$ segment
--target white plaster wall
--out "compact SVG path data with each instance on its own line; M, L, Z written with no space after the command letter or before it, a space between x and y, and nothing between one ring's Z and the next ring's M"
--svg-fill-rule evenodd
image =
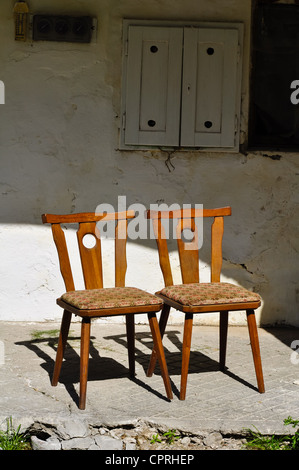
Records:
M250 1L226 0L176 0L155 0L148 2L137 0L67 0L63 2L56 0L27 0L32 13L73 14L89 14L99 19L96 44L85 45L42 42L15 43L12 8L15 1L2 0L0 6L0 78L6 85L6 103L0 107L0 320L29 321L60 319L61 312L54 302L64 289L58 267L56 253L49 227L42 226L40 216L43 212L62 213L95 210L98 204L109 203L117 208L118 195L126 195L128 205L138 202L148 206L153 203L199 203L207 207L232 206L233 215L225 221L223 280L236 282L260 293L264 301L257 315L260 324L286 324L299 325L298 312L299 283L298 278L298 153L283 153L278 161L270 158L271 152L249 152L241 154L190 152L176 152L171 159L173 167L166 167L167 153L158 151L118 151L118 131L120 123L122 18L213 21L240 21L245 23L242 93L242 123L241 142L246 141L249 90ZM129 243L127 283L154 292L163 286L156 251L152 242ZM203 252L201 260L201 279L208 279L208 253ZM235 313L230 316L231 323L244 324L244 314ZM200 321L210 323L218 320L218 315L200 316ZM107 266L112 255L111 243L107 240ZM107 285L112 284L113 272L107 268ZM172 322L181 321L181 315L173 313ZM176 270L179 262L174 258Z

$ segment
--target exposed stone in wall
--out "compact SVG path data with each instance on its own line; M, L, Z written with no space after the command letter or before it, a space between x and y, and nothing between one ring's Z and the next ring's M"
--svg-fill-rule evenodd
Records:
M33 450L96 450L119 451L149 450L153 451L158 450L185 450L189 451L202 450L239 450L243 448L244 442L244 436L224 436L218 431L193 434L186 431L173 430L176 437L169 443L164 435L169 429L149 423L138 421L117 427L110 427L106 425L95 427L88 426L81 421L69 421L54 427L48 427L46 423L36 423L27 431L31 436L31 443Z

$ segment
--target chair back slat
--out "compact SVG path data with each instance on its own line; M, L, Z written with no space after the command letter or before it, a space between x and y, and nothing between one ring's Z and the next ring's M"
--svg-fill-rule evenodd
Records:
M115 287L125 287L125 278L127 267L126 251L127 231L127 226L128 224L127 219L121 219L117 221L115 232Z
M222 216L214 217L214 221L212 225L211 232L211 282L220 282L220 277L222 265L222 242L224 230L224 220Z
M131 210L115 213L88 213L59 215L51 214L43 214L42 219L43 223L50 223L52 228L53 237L57 248L61 272L65 285L67 291L75 290L75 287L66 238L61 224L78 224L77 237L85 288L88 289L103 288L103 275L102 258L101 235L97 222L110 222L115 224L115 286L120 287L125 285L125 277L127 268L126 255L127 228L128 220L135 217L135 212ZM94 245L89 247L84 240L85 235L92 235L94 238Z
M96 233L96 222L81 222L78 229L77 234L80 256L85 286L86 289L95 289L103 287L102 256L101 251L101 240L98 236L99 232ZM92 235L94 238L94 246L90 247L86 247L86 240L84 243L84 237L87 235Z
M199 266L198 243L198 228L195 222L194 218L188 218L182 218L178 220L177 229L176 233L181 272L182 278L182 283L190 283L199 282ZM188 237L188 241L184 240Z
M67 291L71 291L75 289L71 266L69 256L64 232L60 225L61 224L52 224L51 229L52 227L52 232L55 244L57 249L59 260L60 265L60 269L65 285Z
M173 279L166 237L162 222L163 219L178 219L176 230L176 234L182 279L182 283L195 283L199 282L199 238L198 227L194 219L201 217L209 217L214 218L211 229L211 258L210 262L211 270L211 282L219 282L220 278L222 263L222 243L224 228L224 221L223 217L231 215L231 207L224 207L217 209L181 209L174 211L147 211L147 218L152 220L153 227L158 247L159 257L160 264L166 286L173 284ZM186 230L189 232L188 238L183 235Z
M165 286L173 285L173 278L172 273L169 256L167 241L165 232L164 228L162 224L161 218L153 218L152 221L153 229L157 244L159 257L159 261L164 280Z

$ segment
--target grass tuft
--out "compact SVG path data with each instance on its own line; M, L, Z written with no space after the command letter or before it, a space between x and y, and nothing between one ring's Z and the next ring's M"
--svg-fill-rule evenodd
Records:
M248 435L246 439L247 441L245 445L246 449L259 450L299 450L299 429L293 434L275 435L269 436L265 436L260 433L257 429L254 431L250 429L246 429ZM295 420L289 416L289 417L284 420L284 425L292 425L293 429L299 425L299 420Z
M20 432L21 424L15 431L12 421L12 417L6 419L7 427L6 431L0 431L0 448L3 450L29 450L31 449L29 436L25 434Z

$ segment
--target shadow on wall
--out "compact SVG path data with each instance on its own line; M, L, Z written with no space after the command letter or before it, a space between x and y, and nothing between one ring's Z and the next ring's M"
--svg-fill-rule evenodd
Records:
M268 250L264 249L265 243L270 243L268 238L262 246L258 237L263 238L263 232L258 233L258 229L251 223L251 219L243 214L240 209L241 205L237 206L237 211L232 206L232 217L225 217L225 223L223 245L223 256L222 277L229 282L235 282L260 294L263 300L263 305L258 314L260 325L264 327L276 325L281 326L296 325L296 317L290 315L290 321L284 320L288 317L285 309L288 304L288 290L284 293L277 290L277 283L281 283L282 276L281 270L275 269L267 272L264 268L273 257L273 266L275 266L275 252L278 248L269 245ZM151 261L151 275L161 280L161 287L163 286L163 280L159 267L156 241L148 239L144 240L130 240L131 249L130 256L134 250L137 254L135 261L128 257L128 274L131 273L131 281L140 283L143 288L147 289L147 279L145 275L146 266L141 266L136 270L139 251L145 248L150 255ZM204 242L199 254L200 258L200 280L209 282L210 254L210 224L205 220L203 235ZM18 219L28 220L32 220L28 215L28 207L22 212L23 205L17 211L10 211L10 216L3 226L9 226L10 222L17 223L20 228L20 236L22 239L22 223L18 223ZM84 207L74 207L70 210L71 203L66 198L57 213L78 212L91 209L86 207L86 201ZM33 272L32 276L37 275L33 257L28 258L28 248L24 241L23 245L22 264L27 263ZM59 268L57 259L49 259L50 267L43 273L39 271L38 275L53 276L52 272L59 277ZM175 270L179 273L179 261L174 255L176 249L174 243L170 243L169 250L173 259ZM34 238L34 226L42 226L40 212L37 217L31 217L36 220L36 225L32 225L32 239L36 245L40 240ZM28 282L28 292L30 296L30 282L26 279L20 279L18 284ZM54 244L49 234L49 240L54 253ZM296 308L296 303L289 302L290 308ZM41 284L48 284L45 278L40 281ZM180 275L174 282L181 282ZM21 277L21 269L17 274ZM15 278L11 280L15 285ZM45 203L45 208L50 206ZM92 210L94 210L93 204L91 204ZM52 213L56 212L53 207ZM68 193L64 190L66 197ZM246 322L244 314L244 325ZM284 319L279 321L279 317ZM56 294L52 293L54 298Z
M155 276L161 279L160 284L156 283L155 291L163 287L164 283L159 265L157 245L151 230L151 222L146 220L143 213L136 219L129 222L128 233L128 239L130 243L127 249L128 268L127 271L127 285L132 285L149 290L151 290L150 276ZM202 238L202 246L199 251L199 256L200 282L210 282L211 241L211 226L213 218L204 219L202 235L199 228L199 245ZM229 282L236 282L253 291L257 290L252 279L252 275L244 265L238 266L224 259L224 266L222 280ZM169 251L174 283L178 284L182 282L180 267L180 262L177 251L177 243L174 236L175 227L172 220L167 221L169 232L169 239L167 242ZM109 264L114 265L114 244L112 240L110 244L102 244L102 253L108 246L109 254ZM113 285L115 275L109 272L110 276L109 283L105 283L105 264L104 265L104 285L107 286ZM245 311L241 313L243 323L246 324L246 314ZM78 258L76 265L75 275L80 268L80 262ZM217 314L211 314L214 322L218 323L218 318ZM76 239L76 231L73 232L73 244L77 246ZM197 319L201 317L206 319L208 315L198 314L194 318ZM106 224L100 230L101 234L107 230ZM142 250L149 254L147 258L142 256ZM113 238L114 232L114 222L110 233ZM232 312L231 315L240 316L239 312ZM68 242L70 242L70 233L66 233ZM238 324L238 320L235 318L232 323ZM226 237L226 244L229 244L229 237ZM77 289L83 287L78 287L75 280L75 286ZM105 263L105 257L103 261Z

